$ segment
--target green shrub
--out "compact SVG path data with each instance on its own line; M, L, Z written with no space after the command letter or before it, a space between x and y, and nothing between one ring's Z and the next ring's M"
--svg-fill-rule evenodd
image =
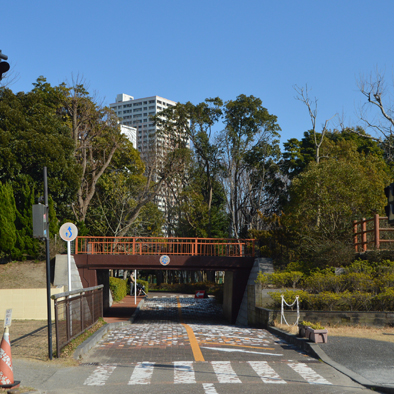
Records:
M394 309L394 289L390 288L385 290L387 291L381 293L377 295L373 298L373 302L374 310L385 311L393 311Z
M268 274L264 274L261 272L259 272L257 278L255 282L256 283L260 284L262 287L263 288L267 288L269 283L270 283L270 275Z
M109 285L112 295L114 303L115 302L121 301L128 293L128 291L127 280L119 279L121 278L110 277L109 280Z

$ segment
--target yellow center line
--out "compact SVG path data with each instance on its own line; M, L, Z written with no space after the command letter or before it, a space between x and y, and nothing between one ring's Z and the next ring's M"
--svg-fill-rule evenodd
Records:
M195 361L205 361L200 348L198 344L197 340L191 327L183 322L183 320L181 310L181 306L179 298L177 296L178 312L181 324L184 326L188 335L189 341L191 345L192 350Z

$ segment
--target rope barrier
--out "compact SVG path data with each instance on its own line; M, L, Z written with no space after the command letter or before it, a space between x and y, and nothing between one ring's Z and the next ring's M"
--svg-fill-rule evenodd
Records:
M300 319L299 306L299 296L297 295L293 303L292 304L288 304L284 299L284 295L281 295L281 325L282 323L282 318L288 327L289 325L284 314L284 305L288 306L289 307L293 307L296 303L297 305L297 317L296 322L292 325L294 326L298 325L299 317Z

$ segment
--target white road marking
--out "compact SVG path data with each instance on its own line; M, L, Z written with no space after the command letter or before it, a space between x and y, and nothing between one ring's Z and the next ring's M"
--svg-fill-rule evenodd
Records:
M174 366L174 382L175 384L196 383L194 370L193 367L193 362L191 361L186 361L182 362L173 362Z
M106 382L110 376L116 368L116 365L104 364L99 366L98 366L89 377L85 380L84 385L95 386L104 386Z
M218 394L214 386L214 384L210 383L204 383L202 384L204 391L204 393L207 394Z
M275 372L273 368L270 367L266 361L248 361L248 363L254 370L262 380L265 383L286 384L286 381L282 380L279 375Z
M219 383L242 383L233 369L230 361L212 361L211 363L214 370L217 376Z
M151 379L153 372L155 362L138 362L132 374L128 383L128 385L145 384L150 384Z
M212 347L200 347L206 349L221 351L226 352L237 352L253 354L265 355L278 356L283 356L283 354L278 354L261 352L249 351L244 350L240 349L227 349Z
M308 383L313 384L321 384L330 385L332 384L304 363L289 363L288 365L296 372L300 374Z

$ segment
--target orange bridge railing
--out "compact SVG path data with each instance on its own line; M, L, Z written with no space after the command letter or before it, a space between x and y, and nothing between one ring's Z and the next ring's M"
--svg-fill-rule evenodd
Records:
M75 249L75 254L116 254L139 255L180 255L203 256L249 257L254 257L255 243L255 239L242 239L198 238L181 238L140 237L85 237L81 236L76 238Z

